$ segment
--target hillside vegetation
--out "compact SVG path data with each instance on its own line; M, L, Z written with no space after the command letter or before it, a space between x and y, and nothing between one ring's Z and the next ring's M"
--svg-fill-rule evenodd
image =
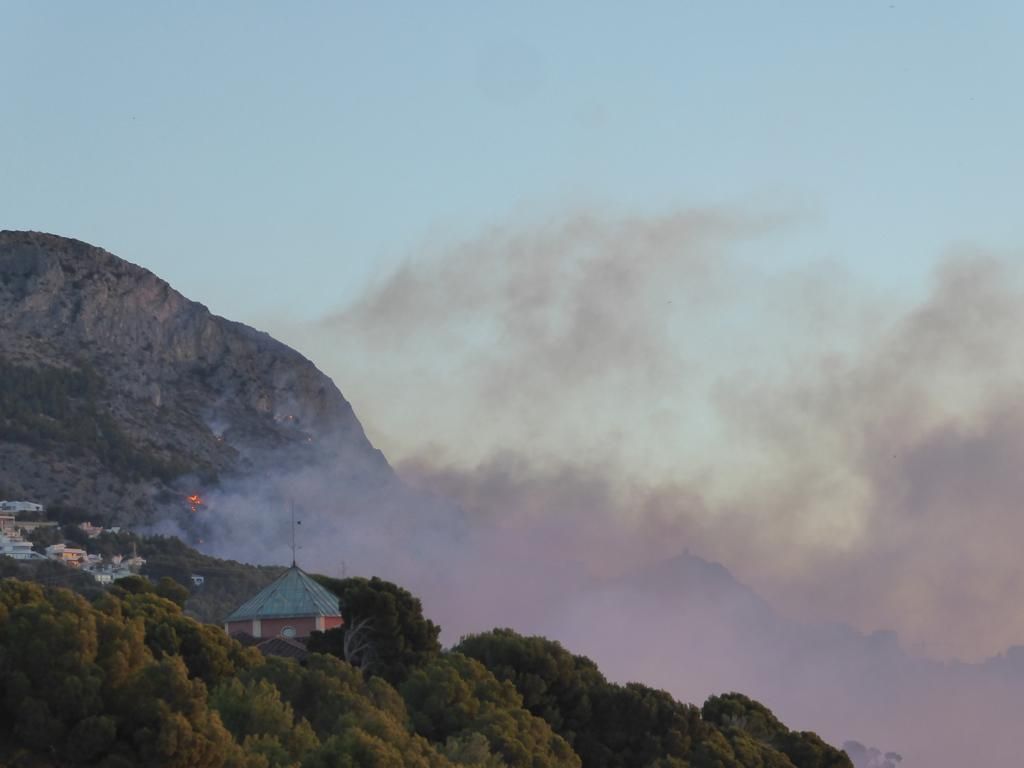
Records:
M849 759L811 734L789 731L762 705L736 694L711 698L701 710L646 686L609 684L593 663L544 638L526 638L506 629L466 638L453 650L441 651L437 626L423 616L419 600L400 587L378 579L323 579L349 601L343 606L350 627L363 627L372 653L346 661L345 629L313 634L308 663L264 657L228 638L218 627L197 622L181 611L189 592L166 576L157 586L135 576L87 598L71 591L7 577L0 582L0 765L39 768L62 765L121 766L364 768L476 766L483 768L850 768Z
M20 443L44 452L71 457L94 455L106 467L121 478L133 480L156 479L168 482L181 475L198 469L182 457L162 456L151 447L134 444L100 401L105 382L88 363L83 362L74 367L60 368L44 365L36 367L15 364L0 356L0 427L6 441Z

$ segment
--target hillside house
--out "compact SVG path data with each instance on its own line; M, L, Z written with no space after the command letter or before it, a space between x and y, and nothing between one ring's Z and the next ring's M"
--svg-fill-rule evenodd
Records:
M0 513L11 513L16 514L20 512L29 512L42 513L44 510L44 506L35 502L25 501L11 501L5 500L0 502Z
M31 560L46 559L40 554L33 551L31 542L27 541L19 535L14 533L0 533L0 555L17 560Z
M69 567L77 568L87 561L87 554L85 550L79 548L69 547L62 543L50 545L45 548L46 558L59 562Z
M225 631L230 635L245 633L256 639L280 637L299 639L306 638L314 631L324 631L342 626L343 622L338 597L314 580L294 564L284 574L226 617L224 621Z
M82 570L90 575L97 583L107 585L111 584L120 579L135 575L133 571L127 568L119 567L107 563L105 564L90 564L83 567Z

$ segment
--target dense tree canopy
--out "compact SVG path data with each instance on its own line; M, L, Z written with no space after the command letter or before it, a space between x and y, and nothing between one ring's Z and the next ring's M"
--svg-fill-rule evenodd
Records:
M412 672L399 689L409 709L413 726L418 733L433 742L465 744L475 735L483 736L491 753L498 756L508 768L542 768L579 765L579 759L568 744L542 719L522 708L522 698L513 685L500 681L480 663L457 652L435 658L423 667Z
M693 755L693 743L705 739L708 730L695 707L677 702L666 693L637 684L623 686L609 683L590 659L569 653L558 643L539 637L524 637L507 628L464 638L455 650L482 661L499 679L511 682L523 696L526 708L545 720L570 743L588 768L625 768L647 766L662 758L685 764Z
M851 764L849 758L845 753L830 746L813 733L791 731L777 719L767 707L739 693L731 693L720 696L711 696L702 709L702 715L706 721L719 727L735 742L743 740L752 741L783 753L797 768L849 768Z
M70 764L100 764L113 767L147 764L184 767L242 765L243 754L220 721L208 708L205 684L191 675L182 655L154 654L149 647L144 612L174 615L178 610L172 603L154 595L132 596L139 604L130 605L112 596L104 596L101 605L92 606L79 596L62 589L45 591L37 585L6 578L0 585L0 681L4 692L3 733L13 763Z
M412 670L422 666L441 652L439 640L440 628L424 616L420 600L401 587L376 577L368 579L360 577L341 579L317 576L317 580L339 597L345 626L325 633L314 633L309 646L311 650L333 654L341 658L347 658L344 649L346 633L360 629L367 634L368 652L362 659L348 659L358 663L369 673L379 675L396 684L405 679Z
M845 754L828 746L814 734L790 732L763 705L736 693L709 699L702 710L675 700L668 694L639 684L610 684L590 660L570 653L559 644L541 637L524 637L509 629L498 629L464 638L453 650L479 660L501 680L511 682L523 697L524 707L547 722L571 744L586 768L684 768L852 768Z
M335 655L313 652L305 662L265 657L229 638L218 626L198 623L181 610L188 593L174 579L130 577L87 598L66 589L9 578L0 579L0 766L31 768L73 765L125 768L135 765L213 768L456 768L851 768L848 758L812 734L790 731L762 705L736 693L710 698L701 710L641 684L610 684L591 661L541 637L523 637L508 629L467 637L451 652L440 651L437 627L423 616L419 601L404 589L378 579L322 580L342 594L347 614L372 626L377 671L360 669ZM343 634L323 633L310 644L330 651Z
M405 696L379 677L366 678L359 670L334 657L314 653L306 664L266 658L228 638L219 628L198 623L183 614L177 601L160 595L167 583L154 587L143 579L126 579L91 603L75 593L9 578L0 582L0 765L35 766L78 765L215 767L329 766L449 768L456 765L576 768L580 760L544 721L523 710L520 697L510 685L502 685L483 666L464 657L434 658L439 667L419 669ZM441 730L430 727L438 701L455 699L465 708ZM460 692L445 684L427 692L438 672Z

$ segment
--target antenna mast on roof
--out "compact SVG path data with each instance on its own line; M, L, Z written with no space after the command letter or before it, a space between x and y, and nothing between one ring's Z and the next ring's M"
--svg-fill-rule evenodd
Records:
M291 519L291 535L292 563L292 568L296 567L296 532L295 509L294 501L290 501Z

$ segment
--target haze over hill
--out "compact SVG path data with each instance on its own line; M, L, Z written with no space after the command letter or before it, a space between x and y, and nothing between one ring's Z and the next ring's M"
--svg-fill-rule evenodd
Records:
M593 565L609 574L639 560L671 556L686 546L724 564L787 610L808 620L849 621L865 632L895 629L904 641L932 658L981 660L1024 640L1024 613L1015 610L1024 587L1024 568L1015 544L1024 534L1018 501L1024 494L1024 414L1019 395L1024 355L1015 340L1024 328L1024 272L1017 254L966 246L937 253L933 274L910 292L892 293L826 257L807 265L762 258L765 249L784 248L814 223L732 207L626 215L587 209L495 224L456 240L421 245L401 266L314 323L290 323L268 314L266 325L332 373L360 369L345 387L373 436L402 475L419 474L469 505L519 507L524 515L566 506L598 506L632 535L620 537L615 557Z
M0 237L0 354L25 382L63 382L73 368L88 372L22 412L4 411L0 486L53 504L80 505L96 518L144 524L201 538L206 551L251 562L288 562L286 503L293 500L302 520L299 559L305 567L325 573L381 574L416 591L453 643L461 634L509 624L522 632L547 634L596 659L616 680L639 679L689 701L732 688L763 699L794 727L816 730L835 744L851 738L906 754L908 767L959 768L967 764L1011 764L1020 755L1012 724L1024 696L1024 674L1016 651L983 664L942 664L909 654L891 633L862 634L845 625L794 621L718 564L684 551L687 540L670 516L693 497L637 494L627 515L622 494L600 470L551 465L538 476L537 466L509 454L466 471L407 460L399 483L336 387L307 360L264 334L210 314L150 273L84 243L36 233L3 233ZM152 454L154 464L132 467L86 435L65 444L83 426L122 436L125 455ZM206 502L194 514L182 503L181 493L199 483ZM412 377L394 388L415 386Z

